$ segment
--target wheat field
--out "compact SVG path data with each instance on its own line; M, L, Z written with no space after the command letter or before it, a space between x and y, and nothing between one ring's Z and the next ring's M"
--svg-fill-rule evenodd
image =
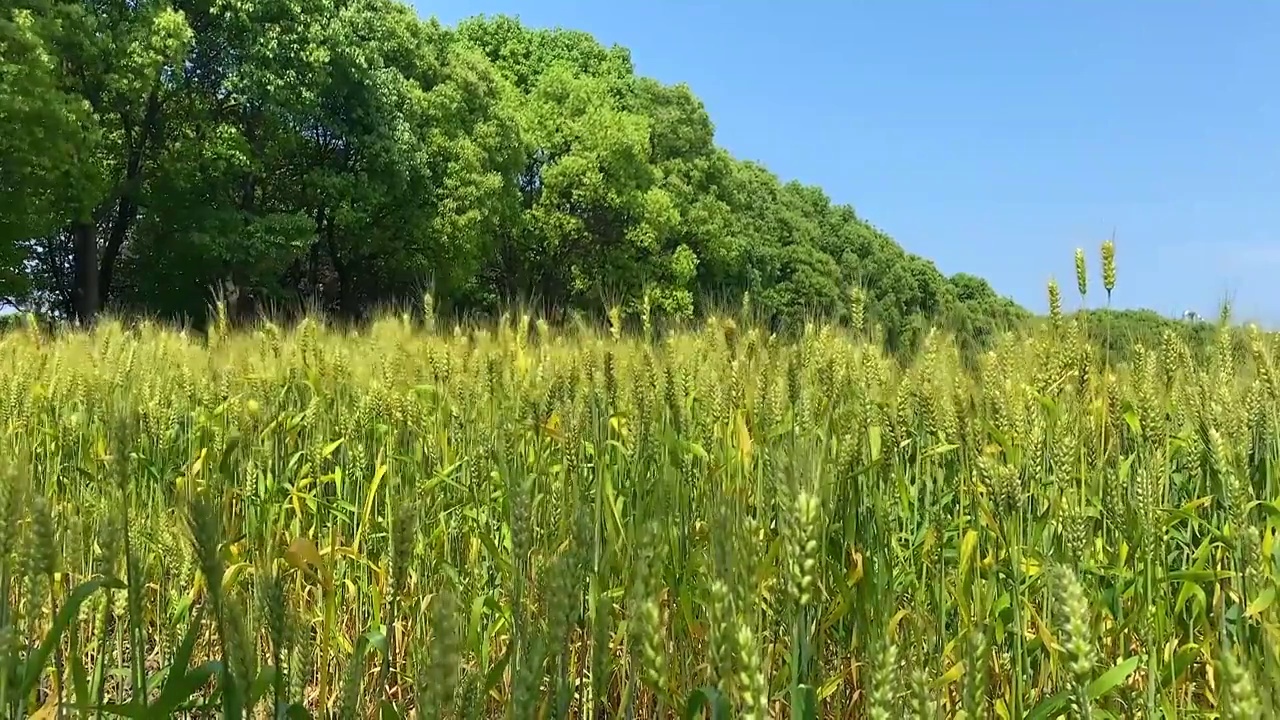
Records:
M1173 334L1122 364L1101 357L1062 308L1055 284L1049 321L965 363L948 337L934 332L909 364L883 355L857 312L851 326L811 325L795 338L773 337L742 318L719 317L682 330L571 327L557 330L524 315L477 327L437 327L431 313L386 317L359 331L326 328L319 319L233 330L222 317L205 336L147 323L51 333L30 324L0 336L0 514L0 701L7 717L838 718L1274 717L1280 708L1280 617L1275 600L1280 562L1276 336L1224 327L1212 348L1191 349Z

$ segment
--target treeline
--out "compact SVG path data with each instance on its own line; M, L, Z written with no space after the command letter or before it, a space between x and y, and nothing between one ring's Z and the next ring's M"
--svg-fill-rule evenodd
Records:
M260 0L251 3L181 0L10 0L0 12L0 295L10 303L88 322L102 309L183 319L203 316L215 287L233 287L242 304L280 309L307 305L355 319L382 303L418 298L429 288L442 308L476 313L519 301L557 310L612 307L680 319L745 298L772 323L793 324L808 316L841 317L858 296L891 347L909 348L927 326L944 325L978 346L1027 314L976 276L946 276L817 188L782 181L759 165L733 158L714 143L712 121L691 89L638 76L625 48L604 47L582 31L528 29L509 17L476 18L449 29L392 0Z
M1229 317L1220 318L1218 322L1211 322L1201 319L1174 319L1150 310L1127 309L1123 310L1096 309L1076 314L1076 318L1082 325L1088 337L1109 359L1123 361L1130 360L1139 346L1151 351L1162 348L1166 342L1166 336L1171 335L1181 341L1196 357L1196 361L1205 361L1204 355L1212 348L1221 323L1229 322ZM1237 350L1243 353L1249 352L1247 327L1236 325L1233 329Z

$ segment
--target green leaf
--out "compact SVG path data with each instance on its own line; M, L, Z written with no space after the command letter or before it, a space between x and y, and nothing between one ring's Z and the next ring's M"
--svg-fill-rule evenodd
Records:
M1140 663L1140 657L1134 656L1116 665L1090 683L1088 690L1090 698L1095 701L1121 684L1133 673ZM1048 720L1054 717L1066 704L1069 698L1069 691L1063 691L1041 701L1027 713L1026 720Z
M345 438L340 438L329 443L323 448L321 455L322 457L327 458L331 456L335 450L345 442Z
M813 687L805 684L799 684L792 689L792 699L791 716L792 720L818 720L818 704L816 692Z
M256 704L265 694L271 687L275 679L277 672L277 668L272 665L264 665L259 671L250 688L249 695L249 699L250 705Z
M134 704L108 703L98 707L82 707L76 708L82 712L91 712L93 711L102 712L119 717L137 718L142 719L149 718L149 708Z
M1134 656L1117 664L1090 683L1088 690L1091 699L1097 700L1124 682L1135 670L1139 665L1141 660L1140 656Z
M154 713L147 717L164 718L170 717L174 710L190 699L213 678L219 676L222 671L222 663L215 661L208 661L183 674L178 683L172 687L170 697L166 702L168 707L160 707L158 701L154 709Z
M512 651L510 647L508 648L499 659L488 671L485 676L485 693L491 692L498 684L501 680L504 672L511 659Z
M1164 576L1165 582L1171 582L1184 581L1197 583L1229 578L1235 576L1235 572L1223 570L1191 569L1185 569L1170 572Z
M362 651L368 653L376 650L381 653L388 652L388 639L384 631L375 629L368 631L361 637L361 641L357 645L357 652Z
M1140 423L1136 410L1130 409L1124 413L1123 417L1130 429L1135 435L1140 434L1141 430Z
M1280 501L1275 502L1271 501L1264 501L1258 500L1251 504L1260 507L1274 520L1280 521Z
M77 710L86 711L97 710L121 717L140 717L159 720L173 715L175 710L193 697L215 675L221 672L221 662L207 662L188 673L187 669L200 631L204 607L199 608L183 636L160 691L160 696L149 706L144 705L146 698L135 698L127 703L106 703L100 707L88 707L82 703Z
M921 457L929 457L949 453L961 447L957 444L939 444L941 445L936 445L921 453Z
M1274 585L1267 588L1257 595L1249 604L1245 613L1252 617L1257 617L1274 603L1276 596L1276 588Z
M79 628L78 623L71 623L69 627L69 648L68 659L75 695L76 704L80 706L87 706L93 699L90 693L87 670L84 664L83 654L80 649L79 638Z
M97 707L77 707L81 712L98 711L121 717L138 718L142 720L164 720L173 716L177 709L192 698L210 679L220 675L222 668L221 663L213 661L202 664L189 672L182 672L178 679L166 678L165 689L156 702L148 706L132 701L126 704L114 703L107 703Z
M1047 720L1052 717L1065 705L1069 695L1067 691L1062 691L1057 694L1042 700L1033 707L1027 714L1025 720Z
M87 598L99 589L106 588L116 589L107 579L95 579L83 583L74 588L40 645L28 659L23 669L22 680L17 693L17 697L27 697L39 683L41 675L62 635L67 629L72 620L78 617L80 607Z
M968 577L969 570L972 564L972 559L978 543L979 536L976 530L969 529L963 537L960 545L959 558L959 576L962 581Z
M190 692L183 694L182 690L188 685L184 682L190 660L202 625L204 607L197 608L185 632L182 640L170 666L165 682L153 707L170 711L189 696Z
M1159 687L1161 693L1176 682L1186 671L1195 660L1202 655L1203 651L1199 645L1192 643L1187 643L1178 649L1174 656L1171 666L1171 670L1160 672Z
M691 694L686 704L683 719L690 720L702 717L703 708L710 710L710 720L728 720L731 716L731 707L727 698L717 689L710 687L704 687L696 690Z
M844 679L839 675L832 675L819 689L817 694L819 700L825 699L834 693L839 687Z

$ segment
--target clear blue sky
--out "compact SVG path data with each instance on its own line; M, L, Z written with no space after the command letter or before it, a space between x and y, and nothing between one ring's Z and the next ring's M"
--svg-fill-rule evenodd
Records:
M817 185L895 237L908 250L932 259L945 274L963 271L986 277L998 291L1032 308L1044 309L1044 281L1055 274L1074 303L1073 249L1085 246L1096 281L1097 245L1115 229L1119 271L1115 305L1148 307L1170 314L1189 309L1212 315L1223 298L1231 297L1240 317L1280 326L1280 3L1255 0L1033 2L1006 0L840 2L836 0L681 2L673 0L436 0L416 7L448 24L479 13L516 15L529 26L585 29L603 43L629 47L638 72L669 83L687 82L707 106L721 144L738 157L760 161L782 177Z

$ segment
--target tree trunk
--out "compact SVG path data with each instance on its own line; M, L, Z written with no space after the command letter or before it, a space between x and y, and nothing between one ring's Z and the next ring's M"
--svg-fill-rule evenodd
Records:
M73 223L72 229L73 243L73 270L72 305L77 320L83 325L91 325L98 311L100 298L97 233L96 223L91 220L80 220Z
M325 232L326 247L338 283L338 308L339 314L348 320L355 318L358 310L355 308L354 295L348 266L341 258L336 245L334 220L331 213L327 218Z
M120 254L139 213L138 195L141 191L144 167L148 150L155 142L159 129L161 104L158 86L153 88L148 96L147 109L136 139L133 131L126 126L129 147L124 179L121 183L117 198L113 202L102 206L105 212L114 204L116 212L99 259L97 286L99 308L107 304L114 280L114 273Z
M129 231L137 217L138 207L132 196L131 191L127 191L118 204L117 213L100 258L98 288L100 306L107 306L114 279L114 272L120 253ZM135 180L136 176L130 179L130 185Z
M306 285L308 298L313 302L319 303L321 297L320 288L321 243L324 236L327 217L325 206L319 206L315 212L315 226L316 238L309 250L307 261Z

